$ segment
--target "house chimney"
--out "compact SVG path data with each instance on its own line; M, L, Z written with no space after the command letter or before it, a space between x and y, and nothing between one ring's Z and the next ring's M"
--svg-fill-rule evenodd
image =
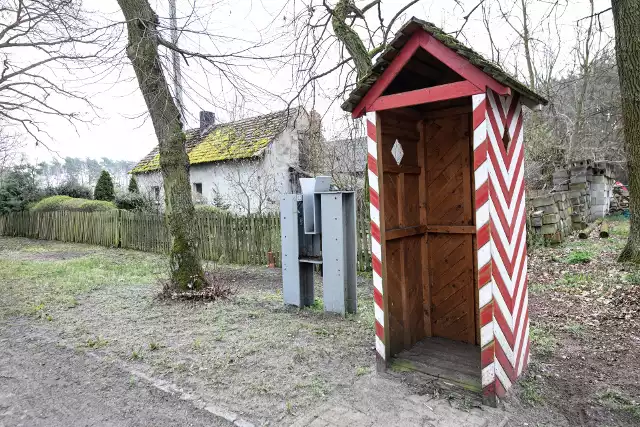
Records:
M214 125L215 123L215 115L213 112L207 111L200 111L199 120L200 118L200 132L203 132Z

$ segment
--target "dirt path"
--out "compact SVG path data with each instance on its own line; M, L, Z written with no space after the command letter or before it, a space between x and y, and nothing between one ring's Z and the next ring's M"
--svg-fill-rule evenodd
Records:
M0 325L0 426L159 426L227 426L231 424L202 409L195 408L192 403L158 389L147 382L141 381L113 363L43 341L39 338L30 334L26 327L18 325Z

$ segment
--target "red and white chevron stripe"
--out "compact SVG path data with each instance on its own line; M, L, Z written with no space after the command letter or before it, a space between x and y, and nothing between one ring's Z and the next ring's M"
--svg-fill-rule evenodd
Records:
M474 155L478 257L478 274L482 356L482 379L483 391L486 396L503 396L525 367L528 361L529 341L528 297L526 276L527 264L525 230L523 125L522 106L518 95L502 97L489 90L486 95L473 95Z
M529 331L527 279L527 261L525 231L523 126L522 106L518 95L502 97L488 89L487 94L473 95L473 133L477 242L477 263L479 294L480 330L483 394L488 397L503 396L527 365L529 352ZM386 359L382 267L380 227L380 210L376 132L376 112L369 112L366 118L368 142L368 175L369 183L376 338L376 349L381 359Z
M368 173L370 204L370 213L373 280L374 288L374 306L376 335L375 339L377 352L383 360L386 358L385 345L385 331L383 294L382 277L382 263L380 225L380 209L377 158L376 125L376 112L368 112L366 115L366 127L368 146Z

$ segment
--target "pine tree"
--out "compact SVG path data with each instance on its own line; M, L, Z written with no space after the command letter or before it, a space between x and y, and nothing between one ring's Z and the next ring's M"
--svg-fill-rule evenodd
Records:
M109 173L105 170L103 170L96 184L94 192L94 197L96 200L111 201L115 200L115 194L112 179Z
M213 206L222 210L228 210L230 206L230 204L226 202L224 197L222 195L217 188L218 187L214 185L214 187L212 191L213 195L212 202L212 206Z
M139 193L139 190L136 178L135 179L135 175L131 175L131 176L128 187L128 192L131 193Z

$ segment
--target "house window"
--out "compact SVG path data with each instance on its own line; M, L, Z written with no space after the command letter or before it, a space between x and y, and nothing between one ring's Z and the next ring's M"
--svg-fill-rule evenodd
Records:
M194 183L193 186L194 186L194 190L197 196L202 196L203 191L202 188L202 183Z
M159 201L160 197L160 187L158 186L153 186L152 189L154 196L156 201Z

